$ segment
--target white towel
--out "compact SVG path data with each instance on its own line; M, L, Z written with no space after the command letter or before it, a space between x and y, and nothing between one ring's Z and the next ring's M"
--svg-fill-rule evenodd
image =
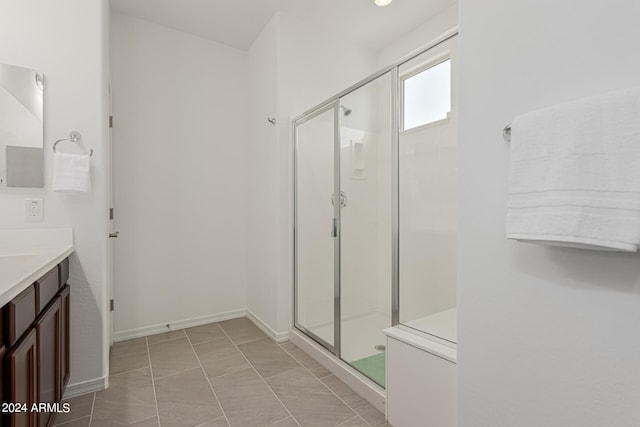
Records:
M53 179L53 191L70 192L87 192L91 191L90 171L90 155L83 155L55 152L54 156Z
M636 252L640 244L640 87L591 97L518 116L513 122L509 170L509 194L506 224L506 237L523 241L593 249Z

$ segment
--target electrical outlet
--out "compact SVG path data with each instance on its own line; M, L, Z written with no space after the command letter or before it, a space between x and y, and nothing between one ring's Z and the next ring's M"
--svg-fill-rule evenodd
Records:
M43 209L44 207L43 199L25 199L25 218L27 222L39 222L43 221L44 215Z

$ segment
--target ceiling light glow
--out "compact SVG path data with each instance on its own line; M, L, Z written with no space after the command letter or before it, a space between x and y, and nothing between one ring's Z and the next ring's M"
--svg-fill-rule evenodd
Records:
M393 0L374 0L374 3L378 6L385 6L389 5L392 1Z

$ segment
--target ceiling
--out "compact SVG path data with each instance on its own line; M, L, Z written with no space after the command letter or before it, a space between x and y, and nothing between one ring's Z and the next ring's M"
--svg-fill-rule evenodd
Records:
M200 36L238 49L247 50L275 12L282 11L329 28L345 39L364 47L379 50L423 23L449 6L455 4L457 0L395 0L391 5L384 7L375 6L372 0L111 0L111 9L168 27Z

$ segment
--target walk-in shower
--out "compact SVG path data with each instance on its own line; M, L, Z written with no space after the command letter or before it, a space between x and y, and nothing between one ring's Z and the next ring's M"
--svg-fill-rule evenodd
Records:
M455 310L456 288L455 265L456 220L455 193L456 160L455 107L455 34L444 38L426 51L376 74L295 119L294 202L295 213L294 272L294 326L380 386L385 387L385 329L400 324L444 342L455 343Z

